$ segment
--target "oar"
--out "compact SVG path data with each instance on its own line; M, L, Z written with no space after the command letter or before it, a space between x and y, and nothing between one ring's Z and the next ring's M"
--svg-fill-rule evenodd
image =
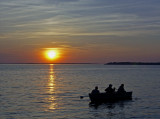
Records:
M80 99L84 99L82 98L87 97L89 96L80 96Z

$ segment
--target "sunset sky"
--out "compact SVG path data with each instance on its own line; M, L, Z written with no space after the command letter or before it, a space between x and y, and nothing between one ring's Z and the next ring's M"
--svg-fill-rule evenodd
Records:
M0 63L46 63L50 62L57 63L88 63L86 62L95 63L103 63L115 61L133 61L156 62L160 62L160 0L0 0ZM50 49L58 51L58 58L52 61L46 58L44 54L45 51Z

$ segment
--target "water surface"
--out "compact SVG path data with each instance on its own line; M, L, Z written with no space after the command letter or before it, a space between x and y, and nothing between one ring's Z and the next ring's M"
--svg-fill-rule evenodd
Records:
M160 117L160 66L145 66L131 65L125 66L103 65L99 64L71 65L47 65L11 64L0 64L0 119L20 119L24 118L41 119L118 119L143 119L141 118L150 119L159 119ZM112 104L102 104L97 107L89 106L89 98L85 97L82 99L78 98L81 96L88 96L88 94L95 86L99 86L99 90L104 93L104 89L111 83L117 88L121 83L125 83L125 89L128 91L133 91L133 100L129 101L123 101Z

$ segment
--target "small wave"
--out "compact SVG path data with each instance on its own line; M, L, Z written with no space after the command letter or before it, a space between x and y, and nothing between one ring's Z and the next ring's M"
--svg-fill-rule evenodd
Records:
M47 103L43 101L38 101L40 102L33 102L36 103Z

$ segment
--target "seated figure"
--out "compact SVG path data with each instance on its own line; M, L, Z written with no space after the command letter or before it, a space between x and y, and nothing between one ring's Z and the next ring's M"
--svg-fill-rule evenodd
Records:
M112 84L110 84L108 85L110 86L105 89L106 93L111 94L113 94L115 92L115 88L112 88Z
M124 88L124 84L121 84L119 88L118 89L117 93L125 93L126 92Z
M95 95L100 93L98 89L98 86L96 86L95 89L92 90L91 94Z

